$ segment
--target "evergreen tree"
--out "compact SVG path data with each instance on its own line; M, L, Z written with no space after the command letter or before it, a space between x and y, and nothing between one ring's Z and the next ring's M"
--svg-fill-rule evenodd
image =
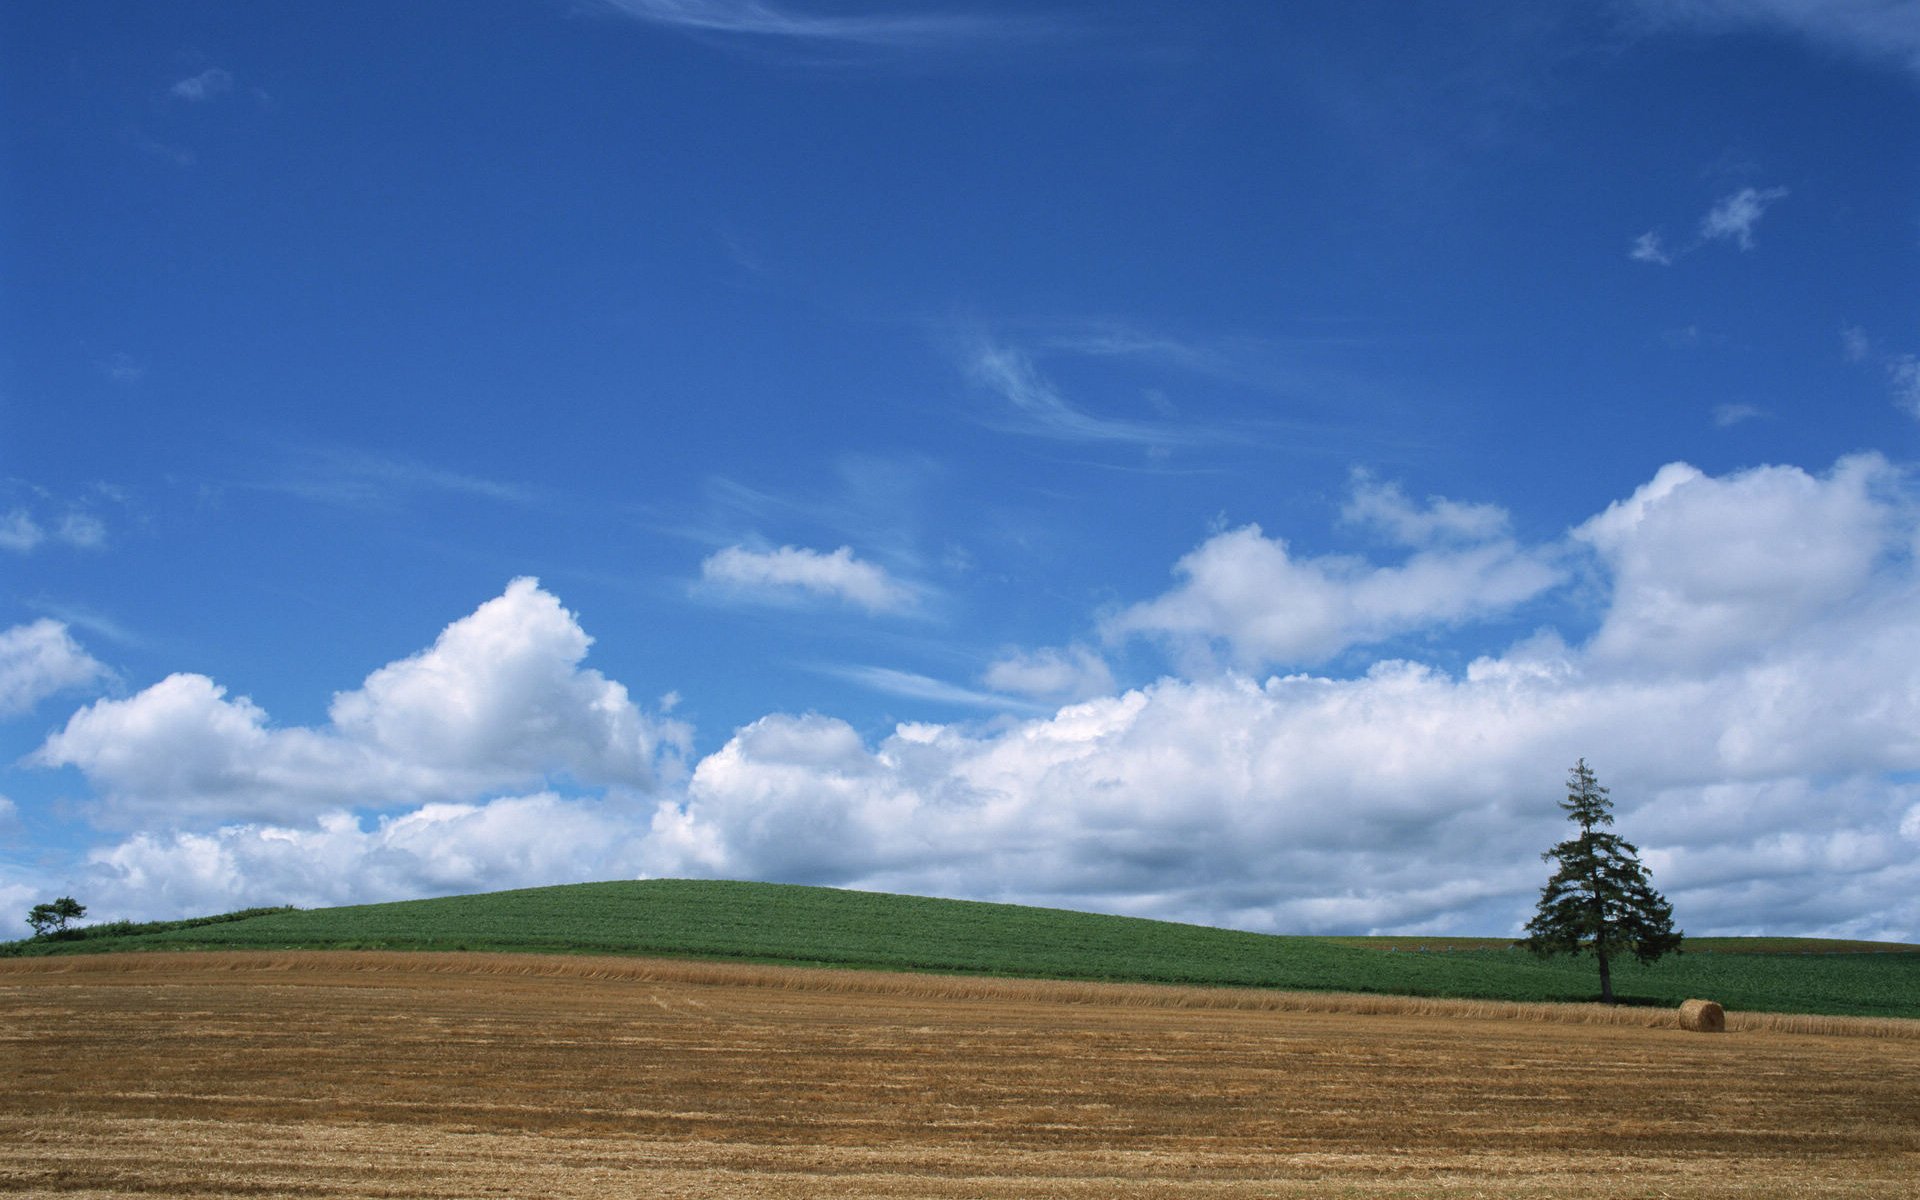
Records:
M1682 934L1673 928L1671 905L1651 886L1646 868L1637 860L1637 847L1603 828L1613 824L1612 801L1582 758L1570 772L1568 797L1559 803L1581 832L1541 855L1544 860L1558 860L1559 868L1544 887L1524 944L1538 955L1593 953L1598 962L1603 1003L1613 1003L1609 961L1629 953L1645 964L1680 949Z

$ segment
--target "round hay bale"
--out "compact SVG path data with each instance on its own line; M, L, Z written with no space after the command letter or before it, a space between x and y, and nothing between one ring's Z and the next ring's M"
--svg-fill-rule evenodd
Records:
M1713 1001L1700 999L1688 999L1679 1007L1678 1016L1680 1027L1685 1030L1695 1032L1724 1032L1726 1027L1725 1012L1721 1005Z

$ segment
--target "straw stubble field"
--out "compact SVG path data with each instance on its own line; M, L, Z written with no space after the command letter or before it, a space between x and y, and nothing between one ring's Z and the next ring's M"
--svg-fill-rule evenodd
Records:
M0 1190L44 1195L973 1197L1252 1196L1911 1196L1920 1173L1920 1041L1873 1022L1812 1034L1740 1025L1717 1037L1650 1025L1667 1014L1618 1013L1625 1024L1579 1024L1509 1007L1354 1001L1346 1012L1328 998L893 976L617 960L465 955L313 954L129 955L0 963Z

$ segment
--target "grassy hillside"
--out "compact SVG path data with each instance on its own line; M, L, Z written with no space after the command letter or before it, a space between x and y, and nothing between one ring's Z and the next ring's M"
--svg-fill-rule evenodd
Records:
M1017 976L1391 993L1529 1001L1593 999L1597 977L1589 960L1539 960L1496 939L1340 938L1283 937L1067 911L772 884L665 880L595 883L321 910L255 910L222 918L96 928L70 939L5 944L0 953L87 953L117 950L343 948L488 950L729 958L765 962ZM1920 947L1789 939L1697 939L1687 953L1645 969L1629 962L1615 967L1615 992L1631 1002L1673 1004L1697 994L1741 1009L1920 1018Z

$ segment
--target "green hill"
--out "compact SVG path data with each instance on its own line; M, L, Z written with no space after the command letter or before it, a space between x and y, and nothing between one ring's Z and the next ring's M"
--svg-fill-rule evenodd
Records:
M192 921L94 926L57 938L4 944L0 954L33 954L175 949L450 949L721 958L760 962L1010 976L1384 993L1530 1001L1589 1000L1597 991L1596 973L1588 959L1539 960L1501 940L1476 938L1333 938L1278 936L1060 910L785 885L712 881L662 880L595 883L317 910L257 910ZM1694 995L1712 997L1735 1009L1920 1018L1920 946L1773 938L1689 940L1687 952L1649 967L1623 963L1615 968L1615 989L1627 1002L1672 1004Z

